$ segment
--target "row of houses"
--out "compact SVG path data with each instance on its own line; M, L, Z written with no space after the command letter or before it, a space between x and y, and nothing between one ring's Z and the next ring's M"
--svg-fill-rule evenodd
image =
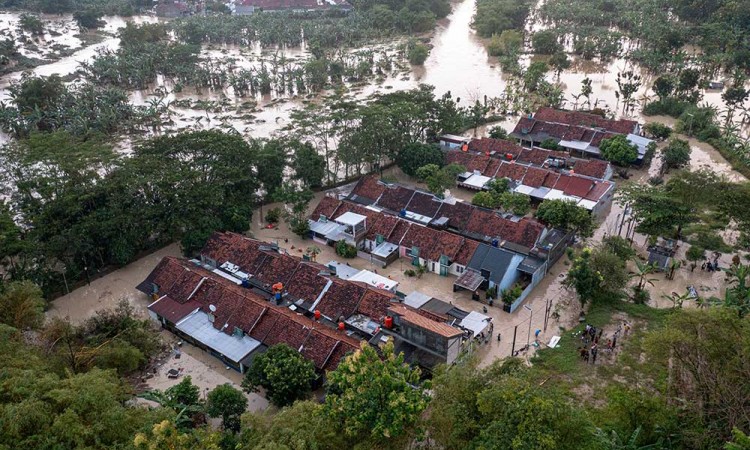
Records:
M522 295L512 304L511 313L543 278L547 270L562 254L572 238L570 234L547 228L536 220L503 215L459 201L445 201L420 191L401 186L384 183L373 177L362 178L346 199L324 197L315 209L309 219L313 239L324 244L333 245L342 239L358 248L362 256L383 267L401 258L409 259L412 265L419 265L441 276L457 276L453 290L465 289L472 292L494 288L499 292L517 285L524 287ZM435 210L427 215L427 206Z
M437 314L429 310L410 306L392 292L374 287L366 282L340 278L336 273L336 269L289 255L276 246L232 233L214 233L196 260L165 257L137 288L154 300L148 306L149 314L165 328L219 358L228 365L243 373L256 357L273 345L285 343L311 361L320 374L335 369L343 357L365 343L378 345L389 340L413 357L412 361L429 367L438 363L452 363L478 333L475 316L451 306L452 314ZM486 318L485 325L489 326L490 319Z
M270 12L277 11L286 11L305 12L310 11L333 10L347 12L352 9L352 5L345 0L239 0L233 4L233 14L238 15L250 15L262 11Z
M595 177L582 174L573 169L569 170L540 167L532 164L519 162L472 151L448 150L446 154L446 162L460 164L467 168L467 172L458 175L458 185L471 190L484 190L491 179L506 178L511 181L510 188L513 192L529 196L533 204L549 199L559 199L571 201L600 217L610 206L613 199L615 184L609 180L596 178L600 176L611 176L611 169L608 163L598 160L590 160L575 164L579 171L586 173L593 173ZM532 149L536 153L552 152L539 149Z
M524 146L532 147L537 146L546 140L551 139L571 154L578 154L583 156L599 158L601 154L599 147L602 141L617 135L625 135L628 141L638 147L638 154L637 163L641 163L649 145L652 141L642 136L640 124L636 121L623 119L607 119L599 115L576 111L564 111L546 107L542 107L537 110L535 114L520 119L510 136L516 139Z

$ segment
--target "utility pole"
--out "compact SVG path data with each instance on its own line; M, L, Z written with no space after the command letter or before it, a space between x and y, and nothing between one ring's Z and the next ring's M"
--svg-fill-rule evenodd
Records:
M527 309L530 313L529 323L527 341L527 350L530 344L530 335L532 323L533 315L533 310L528 305L524 305L524 308Z
M514 333L513 337L511 353L511 357L514 356L515 345L516 341L516 336L518 325L515 325L514 329Z

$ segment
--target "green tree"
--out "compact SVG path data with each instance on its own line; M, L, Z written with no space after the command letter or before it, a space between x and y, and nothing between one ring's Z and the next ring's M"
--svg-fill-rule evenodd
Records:
M695 269L697 265L697 261L703 260L705 257L705 249L697 245L691 245L688 249L686 253L686 259L691 262L691 273Z
M732 442L725 443L724 450L746 450L750 449L750 437L737 428L732 428L732 435L733 437Z
M667 125L662 124L658 122L650 122L643 127L645 132L649 135L655 139L659 139L661 140L669 138L672 133L672 129Z
M535 54L552 55L563 49L562 48L558 41L556 32L552 30L543 30L535 32L532 36L532 47Z
M292 142L292 150L291 157L292 161L291 166L295 173L295 178L302 181L307 187L321 187L325 176L325 158L317 152L315 148L309 143L302 143L298 141Z
M558 51L552 55L549 61L550 66L552 67L557 77L559 78L562 71L566 70L571 67L571 63L566 53L562 51Z
M216 386L207 396L206 413L212 417L221 417L223 428L237 433L240 429L240 416L246 411L247 405L247 399L241 392L228 384Z
M603 158L615 164L622 166L627 166L635 162L638 156L638 147L635 145L630 143L624 135L617 135L602 141L599 147Z
M80 28L85 29L96 29L101 27L105 25L105 22L101 20L102 14L93 8L88 8L83 10L77 11L73 13L73 17L76 22Z
M30 32L33 35L44 35L44 24L40 18L34 15L26 14L21 14L19 18L19 25L22 30Z
M314 367L312 363L295 350L284 344L280 344L270 347L266 352L255 359L246 374L242 384L243 389L247 392L258 392L258 387L263 387L269 400L277 406L281 407L290 405L296 401L305 398L310 392L316 376Z
M406 47L407 57L408 61L413 65L423 65L429 54L429 48L415 39L413 39L408 42Z
M153 425L149 433L138 432L133 440L133 446L138 450L190 450L198 448L206 450L220 450L220 433L203 430L195 430L189 433L182 433L170 422L166 420Z
M495 139L507 140L508 138L508 132L501 126L497 126L492 128L489 130L489 137Z
M627 261L634 257L636 254L635 250L631 247L631 243L626 239L616 235L610 235L602 238L602 246L605 250L614 254L619 257L623 261Z
M575 289L582 306L591 301L602 301L621 297L623 289L627 283L628 277L624 262L616 255L602 248L596 249L585 248L574 256L571 267L564 281L564 286Z
M33 283L29 281L22 281L20 282L10 282L0 293L0 322L20 330L32 329L36 329L40 327L44 321L44 311L46 304L43 298L41 289Z
M555 151L559 151L562 150L556 139L552 138L546 138L545 140L541 142L540 147L546 149Z
M573 231L578 235L585 238L593 235L595 223L591 213L584 208L579 206L574 201L560 200L545 200L539 206L535 214L537 218L553 227L569 231Z
M743 356L749 351L750 335L750 323L737 315L735 311L725 308L710 308L707 310L681 309L668 316L665 326L651 332L647 336L645 344L646 354L650 361L660 366L666 379L666 402L680 401L682 422L691 425L682 428L681 438L685 447L696 448L719 448L730 439L733 426L748 428L747 409L747 400L750 396L750 384L746 375L749 363Z
M510 192L506 192L501 195L499 199L499 206L505 210L511 212L515 215L523 216L529 212L531 208L530 197L524 194Z
M431 164L441 167L444 165L444 154L439 147L430 144L410 143L405 146L397 153L396 160L397 165L403 172L412 177L417 175L417 171L420 167Z
M421 382L419 369L410 367L405 363L403 354L395 354L392 343L382 346L382 355L378 354L372 346L364 345L354 354L343 360L335 370L329 373L325 409L331 420L340 425L345 436L379 442L387 438L396 439L407 435L417 423L419 416L428 406L428 397Z
M496 209L499 205L499 198L495 196L491 193L487 191L482 191L475 194L472 198L472 204L478 206L491 209Z
M666 172L672 169L684 167L689 163L691 150L688 142L680 139L672 139L666 147L662 151L661 157L664 171Z
M670 96L674 90L675 86L675 80L671 76L665 75L657 78L654 82L652 88L661 101Z
M465 171L465 167L455 164L451 164L442 168L434 164L428 164L419 168L416 173L417 178L425 182L429 190L438 197L442 197L446 189L455 186L457 175Z

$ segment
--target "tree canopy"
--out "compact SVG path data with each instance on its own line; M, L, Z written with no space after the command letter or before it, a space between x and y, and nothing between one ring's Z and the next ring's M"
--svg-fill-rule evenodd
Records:
M284 344L279 344L271 347L264 353L256 358L248 370L242 383L243 389L249 392L257 392L259 387L264 387L267 398L275 405L281 407L290 405L297 400L305 398L311 391L312 383L316 378L314 367L312 363L306 359L297 351Z

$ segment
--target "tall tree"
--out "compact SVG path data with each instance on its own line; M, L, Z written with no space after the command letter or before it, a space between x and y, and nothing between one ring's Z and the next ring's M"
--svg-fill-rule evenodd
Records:
M247 392L257 392L259 387L263 387L269 400L275 405L281 407L290 405L297 400L305 398L310 392L316 376L314 367L312 363L295 350L284 344L278 344L271 347L264 353L256 358L248 370L242 383L243 389Z
M223 428L237 433L240 429L240 416L247 410L247 398L238 390L227 384L216 386L207 396L206 411L210 417L221 417Z
M395 439L406 436L416 424L420 414L427 407L428 399L420 378L419 369L409 367L404 361L403 353L396 355L392 344L388 343L382 349L381 356L371 346L363 345L359 351L343 360L336 369L328 374L328 384L325 408L330 418L338 424L345 435L349 437L381 442L387 438Z

